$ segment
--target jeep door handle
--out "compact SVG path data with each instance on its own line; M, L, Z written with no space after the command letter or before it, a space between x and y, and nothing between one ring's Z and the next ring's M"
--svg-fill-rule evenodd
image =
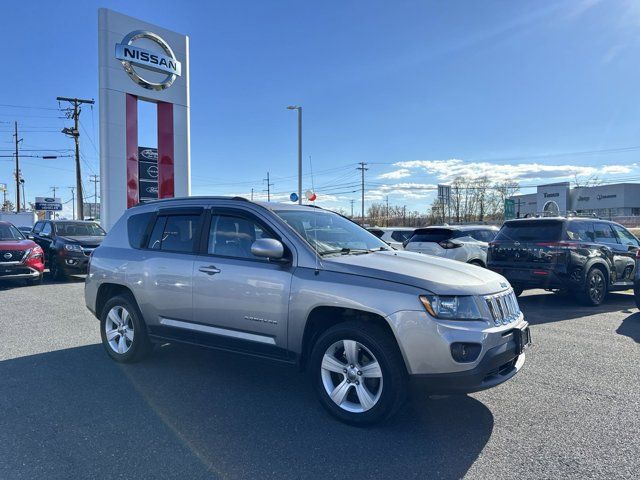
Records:
M209 265L211 266L207 266L201 267L200 266L199 271L205 273L209 275L214 275L221 272L222 271L213 265Z

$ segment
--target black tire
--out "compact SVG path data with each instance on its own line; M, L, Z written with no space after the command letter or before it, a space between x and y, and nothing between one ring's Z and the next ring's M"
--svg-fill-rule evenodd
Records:
M592 267L587 274L581 295L583 302L591 306L597 306L603 303L607 295L608 285L606 277L602 270L597 267Z
M390 417L402 406L406 397L408 388L407 372L403 359L393 336L380 326L368 322L350 321L334 326L322 333L313 346L308 366L310 375L320 401L324 408L335 417L343 422L358 426L364 426L377 423ZM357 359L364 362L364 367L354 366L364 370L367 366L365 355L372 354L378 362L382 376L380 380L355 376L344 397L348 402L351 397L359 402L358 388L364 387L366 382L378 382L379 395L375 404L367 410L359 413L347 411L332 400L325 387L322 371L322 365L325 354L331 346L345 340L354 340L365 348L356 352ZM350 383L349 374L324 372L339 381ZM353 383L361 384L357 381L362 382L362 387L356 387Z
M43 280L43 274L41 274L36 278L34 279L30 279L26 280L27 287L28 286L33 286L42 284Z
M129 295L120 295L111 298L105 304L100 317L100 331L103 346L110 357L117 362L122 363L132 363L140 360L151 351L151 343L147 335L146 327L141 314L134 299ZM109 313L114 309L124 308L128 314L133 328L133 337L130 342L124 334L127 350L123 353L119 353L108 343L106 330ZM116 343L118 343L123 334L118 334L115 338Z
M522 294L524 290L522 287L518 286L512 286L514 293L517 296L515 297L520 297Z
M49 271L51 276L54 281L64 281L68 278L64 271L59 265L56 257L51 257L49 264Z

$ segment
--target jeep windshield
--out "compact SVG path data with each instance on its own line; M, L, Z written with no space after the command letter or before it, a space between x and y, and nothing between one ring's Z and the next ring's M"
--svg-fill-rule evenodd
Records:
M334 213L318 209L300 209L298 210L276 210L275 213L279 216L292 228L315 250L321 255L342 254L357 254L390 249L387 244L365 229L345 218Z
M99 225L95 223L71 222L62 222L56 223L55 227L57 235L62 236L105 236L106 234L104 230Z

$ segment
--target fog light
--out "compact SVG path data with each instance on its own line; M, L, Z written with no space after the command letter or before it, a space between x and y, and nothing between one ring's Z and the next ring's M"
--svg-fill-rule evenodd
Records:
M66 264L71 265L75 265L77 262L77 260L71 259L67 259L66 262Z
M478 357L482 349L481 344L473 343L468 343L456 342L451 345L451 354L453 358L456 362L463 363L467 363L475 361Z

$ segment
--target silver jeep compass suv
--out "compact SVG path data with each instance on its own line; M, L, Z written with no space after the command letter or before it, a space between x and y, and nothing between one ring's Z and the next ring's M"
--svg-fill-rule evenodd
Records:
M366 230L340 215L316 207L254 203L238 198L194 197L153 202L128 209L93 254L85 287L86 305L99 319L103 346L116 362L130 362L140 358L154 342L175 341L225 349L288 362L307 368L324 408L341 420L355 424L370 424L389 416L402 404L410 379L422 382L433 393L471 392L493 387L513 377L525 363L524 349L530 344L529 330L510 286L502 276L479 267L445 259L394 250Z

